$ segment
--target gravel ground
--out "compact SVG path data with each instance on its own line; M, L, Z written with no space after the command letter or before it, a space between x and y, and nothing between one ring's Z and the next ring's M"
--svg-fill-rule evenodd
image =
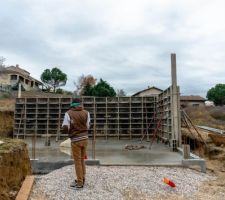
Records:
M191 198L191 195L197 193L199 187L203 182L214 178L210 176L191 169L179 168L153 167L127 167L109 166L111 167L103 166L87 166L87 171L85 187L80 190L74 190L69 187L70 183L74 180L74 166L71 165L52 172L46 175L38 176L34 185L30 196L30 200L80 200L118 200L122 199L127 200L137 199L141 200L148 199L164 199L168 196L178 196L181 198ZM162 182L164 176L174 181L177 187L172 188Z

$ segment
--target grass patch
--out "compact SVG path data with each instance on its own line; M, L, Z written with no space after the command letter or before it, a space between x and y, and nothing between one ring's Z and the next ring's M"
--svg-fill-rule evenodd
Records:
M194 124L198 125L207 126L220 129L224 129L225 131L225 108L221 109L221 107L209 107L211 108L203 107L188 107L186 108L185 109L186 113L187 113L193 122Z
M9 93L4 93L0 95L0 99L2 100L3 99L12 99L14 97Z
M5 142L1 144L0 147L0 153L4 153L14 150L18 148L20 148L20 146L25 144L22 140L18 139L13 139L4 137L0 137L0 141L1 141Z

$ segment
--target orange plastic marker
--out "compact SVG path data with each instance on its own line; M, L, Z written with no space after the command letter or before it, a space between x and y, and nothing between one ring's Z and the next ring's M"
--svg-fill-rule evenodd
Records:
M163 182L171 187L176 187L175 183L171 180L167 178L165 178L164 177Z

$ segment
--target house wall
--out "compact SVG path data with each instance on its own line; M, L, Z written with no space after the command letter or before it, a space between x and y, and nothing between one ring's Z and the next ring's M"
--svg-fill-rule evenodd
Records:
M1 72L0 75L0 84L5 85L10 85L10 80L9 75Z
M23 74L17 74L17 72L13 73L9 73L3 72L4 73L0 73L0 84L3 85L8 85L12 86L16 84L20 78L21 80L22 78L21 82L26 91L35 90L39 90L39 87L34 83L36 83L35 80L22 75ZM17 77L17 79L15 80L11 80L11 75L16 75ZM33 81L33 86L32 84Z
M201 107L205 106L205 103L201 101L181 101L181 106L184 107L192 106L195 107Z
M31 84L32 81L29 81L29 84L23 83L23 85L26 91L35 90L39 90L39 87L35 85L35 81L33 81L33 85L32 87Z

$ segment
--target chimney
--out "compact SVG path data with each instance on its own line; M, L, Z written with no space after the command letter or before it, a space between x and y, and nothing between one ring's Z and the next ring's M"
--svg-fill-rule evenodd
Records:
M16 64L16 68L19 68L19 64Z

